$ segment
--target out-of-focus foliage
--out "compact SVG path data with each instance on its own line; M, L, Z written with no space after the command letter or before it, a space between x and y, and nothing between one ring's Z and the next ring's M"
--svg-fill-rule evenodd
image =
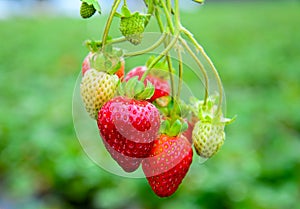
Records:
M51 18L5 20L0 22L0 159L0 208L7 209L23 208L27 209L90 208L185 208L220 209L224 208L241 209L280 209L299 208L300 190L300 113L299 108L300 80L300 26L300 5L296 3L282 3L272 4L249 3L213 4L208 3L197 12L183 15L183 23L192 31L211 57L221 74L227 95L227 116L238 115L237 121L228 127L226 143L220 152L213 158L203 164L195 161L185 180L175 195L166 199L158 199L150 189L145 179L130 179L113 175L96 166L83 152L74 132L71 112L73 88L80 70L80 64L87 52L81 43L87 38L99 38L102 29L98 27L104 19L96 18L90 24L82 20ZM193 84L193 78L189 81Z

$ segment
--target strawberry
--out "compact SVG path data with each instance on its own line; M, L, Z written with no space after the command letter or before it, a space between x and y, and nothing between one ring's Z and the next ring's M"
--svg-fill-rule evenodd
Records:
M162 78L157 76L153 73L154 74L148 74L144 82L146 85L147 81L151 82L155 88L155 90L154 95L148 100L151 102L152 102L158 98L169 95L170 93L170 86L167 80L165 80ZM141 66L133 69L129 72L125 78L125 82L126 81L136 76L137 76L140 80L147 68L146 66Z
M174 136L170 136L166 134L160 134L155 142L149 157L143 160L142 165L143 171L147 179L149 184L157 196L162 197L167 197L173 194L177 190L183 179L186 175L192 162L193 152L190 144L186 138L182 135Z
M89 69L85 74L82 79L80 87L81 95L82 98L87 112L88 112L91 117L96 119L99 109L109 100L115 95L119 81L118 77L115 75L110 75L104 72L100 72L94 69Z
M97 53L94 53L90 52L84 59L84 60L82 64L82 75L84 75L90 68L91 70L91 61L95 60L97 56ZM123 80L124 76L125 62L123 58L120 58L120 60L121 64L119 68L116 72L115 74L122 80Z
M225 125L221 123L220 124L216 124L206 121L207 122L198 121L195 125L192 135L193 139L194 146L197 153L199 155L204 158L209 158L211 157L220 149L224 142L225 138L225 134L224 129Z
M85 2L82 2L80 9L80 13L81 17L87 19L85 18L89 18L91 17L95 14L96 10L93 4L89 4Z
M149 156L149 154L159 130L160 124L160 118L158 110L150 103L144 100L138 100L133 98L129 98L125 96L118 96L107 102L101 109L98 114L98 118L97 122L101 137L105 144L107 149L113 158L125 171L130 172L134 171L139 165L142 159Z
M120 26L119 28L121 32L126 39L133 44L136 45L140 44L142 40L145 27L146 16L137 12L133 14L129 13L121 18Z
M110 145L104 140L103 141L105 146L107 150L115 161L119 164L124 171L128 172L132 172L136 170L139 166L142 160L142 158L136 158L127 156L121 153L120 150L116 150L115 147L114 147ZM103 140L103 137L102 138Z
M201 101L196 102L198 107L194 106L195 108L195 115L197 114L200 120L195 124L194 129L192 133L192 138L195 149L198 155L204 158L210 158L218 152L221 147L224 143L225 139L225 125L229 124L234 121L235 118L232 119L224 118L221 109L219 109L215 103L216 101L216 97L211 98L207 98L209 99L205 102Z

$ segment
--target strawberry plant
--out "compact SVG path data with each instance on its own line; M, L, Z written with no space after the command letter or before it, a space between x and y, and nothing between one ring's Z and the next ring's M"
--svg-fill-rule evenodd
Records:
M174 194L187 174L193 159L193 146L196 154L203 158L212 158L219 150L225 141L225 125L233 121L224 117L223 109L224 101L224 94L221 79L213 63L190 31L183 26L180 21L180 15L179 0L144 0L145 13L130 10L126 0L114 0L106 22L101 40L89 40L85 42L89 52L82 64L82 76L80 89L81 97L87 113L96 121L104 147L114 161L127 173L135 172L141 166L144 175L153 191L160 197L167 197ZM189 101L182 100L183 76L186 71L185 60L189 60L195 64L194 70L202 76L203 88ZM146 42L145 31L150 21L155 21L159 28L159 37L156 42L147 47L130 52L119 43L127 43L133 47L138 46ZM83 18L91 18L96 12L101 13L101 9L97 0L82 0L80 13ZM124 75L125 63L127 58L153 53L156 49L160 51L137 66ZM110 37L113 20L119 20L119 27L114 30L119 30L121 37ZM212 90L210 75L216 81L217 91ZM194 1L201 4L204 1Z

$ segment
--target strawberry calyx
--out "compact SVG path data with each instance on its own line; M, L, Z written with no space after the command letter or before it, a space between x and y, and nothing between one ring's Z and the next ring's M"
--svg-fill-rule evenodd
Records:
M111 75L115 74L121 67L123 59L123 52L121 49L117 48L113 48L111 44L106 46L104 51L100 50L99 49L99 43L95 42L90 42L90 47L91 45L92 50L90 50L93 54L90 59L90 67L100 72L105 72Z
M232 119L223 117L223 115L222 111L216 112L217 110L217 106L216 102L217 100L217 96L212 96L207 99L206 104L205 102L201 100L197 100L196 98L192 98L191 101L193 101L191 106L190 107L190 108L194 114L195 115L199 118L200 121L210 123L212 124L227 125L233 122L236 118L236 116L235 115Z
M188 129L188 125L187 122L186 122L180 118L175 119L169 118L165 120L161 123L160 132L161 134L165 134L169 136L174 137L179 135L184 132Z
M181 133L185 132L188 128L188 124L187 121L182 118L182 116L180 102L176 102L171 96L165 96L155 100L153 103L160 112L165 120L161 123L160 134L165 134L169 136L177 136Z
M146 86L143 82L139 81L138 76L134 76L136 77L133 77L126 82L123 82L119 85L118 92L121 96L125 96L129 98L133 98L139 100L146 100L152 97L154 93L155 89L153 85L149 82L147 82Z

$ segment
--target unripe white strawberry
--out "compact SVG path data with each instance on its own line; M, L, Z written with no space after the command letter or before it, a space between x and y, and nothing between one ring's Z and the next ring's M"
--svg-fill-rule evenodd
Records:
M94 69L89 69L85 74L82 79L80 88L82 100L83 100L86 110L92 118L97 119L98 112L104 104L108 101L113 98L116 92L119 81L119 80L118 76L114 75L110 75L104 72L100 72Z
M195 125L192 134L193 143L197 154L204 158L209 158L213 156L220 149L224 142L225 138L225 131L224 133L225 124L220 123L218 124L214 124L211 122L206 122L198 121Z
M235 116L233 119L225 118L224 119L222 111L216 104L216 97L210 97L206 102L193 99L193 103L190 108L193 110L193 114L198 116L198 121L195 125L192 134L192 139L194 147L198 155L204 158L210 158L216 154L224 143L225 139L225 126L231 123L235 120Z

